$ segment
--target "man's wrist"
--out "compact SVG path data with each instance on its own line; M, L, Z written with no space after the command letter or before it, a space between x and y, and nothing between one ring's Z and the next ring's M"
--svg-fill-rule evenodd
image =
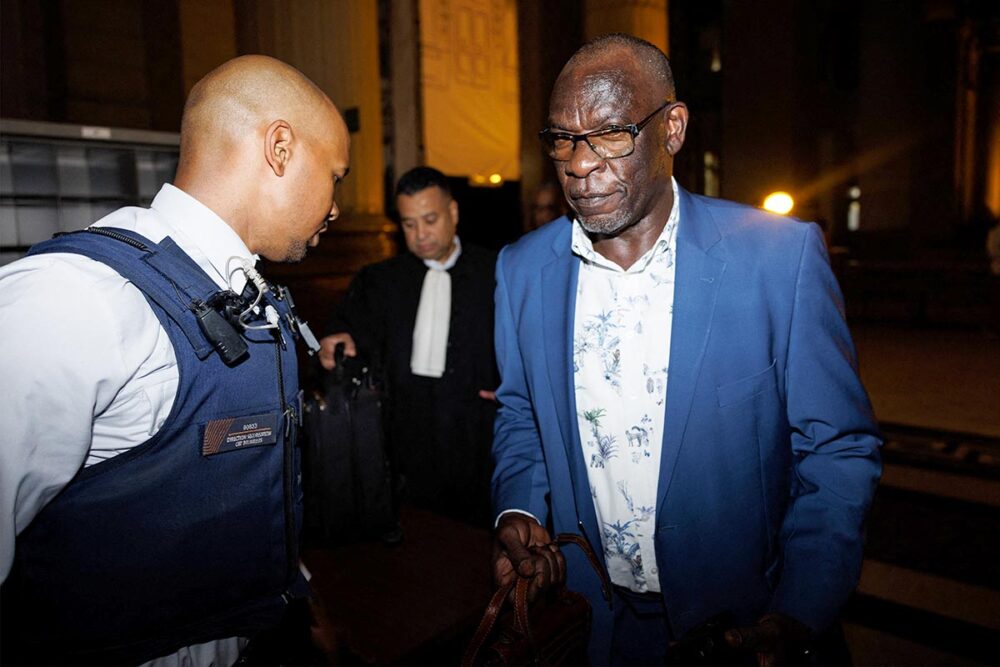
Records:
M541 523L536 516L531 513L524 510L516 509L509 509L501 512L497 517L494 524L494 528L497 528L501 519L505 516L511 514L518 514L526 516L532 519L541 526Z

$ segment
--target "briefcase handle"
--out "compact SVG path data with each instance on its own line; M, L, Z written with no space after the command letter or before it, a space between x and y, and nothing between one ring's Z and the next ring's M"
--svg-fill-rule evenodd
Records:
M483 645L492 632L504 606L505 601L513 590L513 604L515 628L524 634L532 648L533 652L537 653L529 621L527 595L531 579L517 576L515 581L499 587L493 595L475 633L462 658L461 667L473 667L476 658ZM604 597L610 600L610 585L597 558L588 541L574 533L561 533L556 536L555 542L560 545L569 543L576 544L583 552L598 576Z

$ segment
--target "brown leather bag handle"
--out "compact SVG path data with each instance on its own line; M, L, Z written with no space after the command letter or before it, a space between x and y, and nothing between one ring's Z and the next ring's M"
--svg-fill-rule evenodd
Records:
M598 577L600 581L603 595L606 600L610 601L611 591L609 578L602 567L588 540L580 535L573 533L561 533L556 536L555 542L559 544L568 543L576 544L582 551L587 558Z
M527 595L531 579L518 576L515 581L499 587L493 595L475 633L462 658L461 667L473 667L477 656L483 645L491 633L512 590L514 591L513 600L515 628L524 633L534 653L538 654L529 623ZM606 599L610 599L610 586L599 562L589 543L582 536L572 533L560 533L554 540L557 544L572 543L577 545L583 552L598 576L601 583L602 592Z

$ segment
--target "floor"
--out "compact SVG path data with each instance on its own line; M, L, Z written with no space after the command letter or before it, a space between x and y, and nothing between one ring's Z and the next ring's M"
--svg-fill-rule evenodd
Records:
M860 370L879 420L948 430L969 432L1000 437L1000 336L978 329L919 329L868 325L851 327L858 353Z
M331 623L341 646L341 657L348 663L387 665L412 664L458 664L465 644L476 626L493 591L489 565L491 538L489 532L414 508L404 507L400 516L405 538L396 547L375 543L306 550L304 560L313 576L313 586L326 602Z
M845 611L845 630L857 665L983 665L1000 663L1000 336L980 329L917 329L868 325L852 329L859 356L861 373L886 436L883 477L869 521L866 557L857 594Z

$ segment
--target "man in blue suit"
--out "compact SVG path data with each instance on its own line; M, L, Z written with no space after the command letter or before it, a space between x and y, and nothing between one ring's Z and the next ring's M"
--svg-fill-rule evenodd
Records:
M839 293L819 228L732 203L693 195L679 188L672 177L672 159L683 144L689 112L676 98L668 60L655 46L630 36L610 34L582 47L563 68L551 94L549 126L541 135L573 213L530 234L501 253L497 266L496 347L502 378L495 431L493 495L498 518L494 571L498 583L531 576L532 591L562 582L588 596L595 613L590 654L596 664L662 664L670 644L722 611L737 625L724 636L729 646L770 665L788 658L789 646L827 632L856 584L862 559L863 525L880 472L880 437L860 379ZM560 552L551 534L581 532L596 549L613 592L604 598L599 577L572 546Z

